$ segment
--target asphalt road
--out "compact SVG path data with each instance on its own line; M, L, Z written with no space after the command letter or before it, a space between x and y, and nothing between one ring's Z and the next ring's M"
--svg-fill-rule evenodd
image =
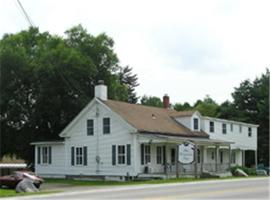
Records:
M17 199L30 199L41 200L62 199L66 200L71 199L73 200L78 199L269 199L269 178L255 178L253 179L238 179L226 180L210 181L186 183L176 183L170 184L125 186L119 186L95 189L91 189L90 187L84 187L83 191L81 188L79 190L73 189L75 191L67 191L63 193L46 195L39 196L17 197Z

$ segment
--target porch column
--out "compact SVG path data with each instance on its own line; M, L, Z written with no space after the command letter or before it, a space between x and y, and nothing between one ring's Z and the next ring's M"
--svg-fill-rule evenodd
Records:
M257 163L258 165L257 161L258 163L257 154L257 148L255 151L255 169L257 169Z
M229 161L228 166L230 170L231 167L231 146L229 144L228 148L229 146Z
M200 151L201 157L201 161L200 172L202 175L203 171L204 157L204 146L201 146L200 150L201 152Z
M198 177L197 174L198 176L197 170L198 156L197 157L198 154L197 149L197 145L195 142L194 149L195 153L194 151L195 161L194 168L195 178L199 178Z
M242 150L242 165L244 168L245 164L245 150Z
M215 171L218 172L218 155L219 147L217 144L215 147Z

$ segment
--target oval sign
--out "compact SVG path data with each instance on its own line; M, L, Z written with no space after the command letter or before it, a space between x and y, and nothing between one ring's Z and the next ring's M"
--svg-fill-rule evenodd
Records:
M178 161L179 161L184 164L188 164L193 162L194 160L194 145L189 143L185 143L187 144L183 144L179 145L178 150L179 148Z

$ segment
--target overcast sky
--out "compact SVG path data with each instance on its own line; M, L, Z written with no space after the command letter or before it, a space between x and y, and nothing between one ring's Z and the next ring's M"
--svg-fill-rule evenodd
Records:
M188 102L193 103L198 99L202 99L208 94L219 103L231 98L231 94L234 90L233 88L239 86L240 82L246 79L253 79L265 71L266 67L270 67L270 0L241 1L235 0L200 0L196 1L190 0L177 1L167 0L162 1L154 0L62 0L20 0L35 25L39 27L41 31L48 31L53 34L63 35L64 31L77 24L82 24L91 34L95 35L104 32L115 40L115 50L120 60L122 66L128 65L133 67L133 72L138 74L140 86L136 89L139 96L148 95L162 97L166 92L170 97L172 103L179 102ZM18 7L15 0L0 0L0 38L5 33L15 33L28 28L28 24Z

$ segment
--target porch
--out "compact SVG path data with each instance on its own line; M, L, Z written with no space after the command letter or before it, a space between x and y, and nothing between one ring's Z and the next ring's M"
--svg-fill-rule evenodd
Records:
M229 170L231 166L240 162L239 153L241 153L239 150L231 149L232 142L217 140L213 140L206 138L184 138L169 136L147 135L139 135L140 153L141 161L139 177L159 177L164 178L169 177L192 176L199 177L204 173L208 173L213 175L228 174ZM187 164L180 163L178 160L179 157L178 152L178 146L187 142L194 144L194 158L192 162Z

